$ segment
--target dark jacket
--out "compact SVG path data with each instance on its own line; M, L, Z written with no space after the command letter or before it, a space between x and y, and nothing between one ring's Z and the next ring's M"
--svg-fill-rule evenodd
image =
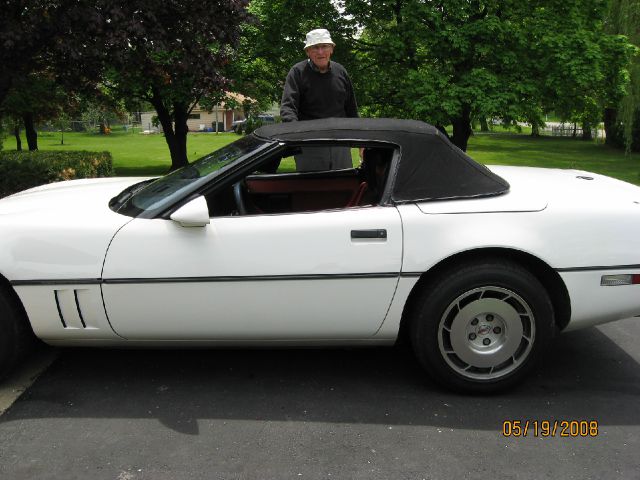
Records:
M329 72L321 73L311 65L311 60L305 60L293 66L287 75L282 98L280 111L283 122L338 117L358 117L357 106L351 81L344 67L336 62L331 61Z

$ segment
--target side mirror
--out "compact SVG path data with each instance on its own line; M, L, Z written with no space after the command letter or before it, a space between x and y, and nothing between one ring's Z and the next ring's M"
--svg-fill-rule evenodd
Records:
M208 207L205 199L203 196L199 196L181 207L170 215L171 220L175 221L184 227L203 227L211 222L210 221Z

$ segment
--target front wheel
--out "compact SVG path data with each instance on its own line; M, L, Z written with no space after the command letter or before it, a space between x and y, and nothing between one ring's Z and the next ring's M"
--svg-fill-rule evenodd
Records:
M524 378L551 340L554 330L553 308L547 292L535 276L516 263L497 260L493 261L478 261L450 269L426 285L416 304L411 321L411 340L416 355L428 373L441 384L457 391L487 393L511 387Z

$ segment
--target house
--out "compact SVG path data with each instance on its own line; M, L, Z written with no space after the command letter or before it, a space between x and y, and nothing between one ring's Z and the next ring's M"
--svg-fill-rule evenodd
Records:
M187 121L188 130L192 132L204 131L215 132L217 123L217 131L226 131L230 130L234 121L242 120L245 118L242 106L243 102L248 101L252 102L251 98L235 93L228 93L227 96L233 99L238 106L235 108L228 107L224 102L218 105L214 106L213 110L209 111L202 109L198 104L194 107ZM154 110L140 113L141 121L141 126L143 131L156 132L162 132L162 126L158 125L157 127L153 125L153 119L157 114Z

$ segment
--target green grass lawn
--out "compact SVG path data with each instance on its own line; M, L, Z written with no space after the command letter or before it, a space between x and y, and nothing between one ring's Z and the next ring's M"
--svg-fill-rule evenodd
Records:
M471 157L483 164L533 166L555 168L566 168L585 170L606 175L632 183L640 185L640 153L625 155L623 151L614 149L593 141L586 141L565 137L541 137L535 138L528 135L501 133L499 134L477 134L470 138L468 152Z
M61 145L61 134L57 132L43 132L38 135L38 146L40 150L74 150L109 151L112 155L116 174L122 176L135 176L158 175L166 173L170 166L170 157L168 147L163 136L158 134L143 135L138 132L132 133L116 128L108 135L84 132L80 133L64 133L64 145ZM233 133L189 133L188 138L188 159L192 161L241 137ZM3 146L6 150L15 149L15 137L6 137ZM25 139L23 137L23 148L27 148Z
M586 170L607 175L640 185L640 154L625 155L622 151L609 148L600 143L584 141L572 138L550 137L533 138L526 134L506 133L475 134L470 138L468 152L473 159L486 164L507 165L521 165L556 168L572 168ZM109 135L101 135L94 133L64 133L65 145L60 145L61 133L42 132L39 136L39 149L44 150L75 150L108 151L112 153L116 175L129 176L161 175L168 170L170 163L169 151L163 136L126 132L117 128ZM235 133L190 133L188 137L188 159L194 160L239 138ZM4 142L4 149L15 149L15 138L7 137ZM292 159L286 159L281 166L287 171L295 168ZM357 150L353 150L353 156L357 159Z

